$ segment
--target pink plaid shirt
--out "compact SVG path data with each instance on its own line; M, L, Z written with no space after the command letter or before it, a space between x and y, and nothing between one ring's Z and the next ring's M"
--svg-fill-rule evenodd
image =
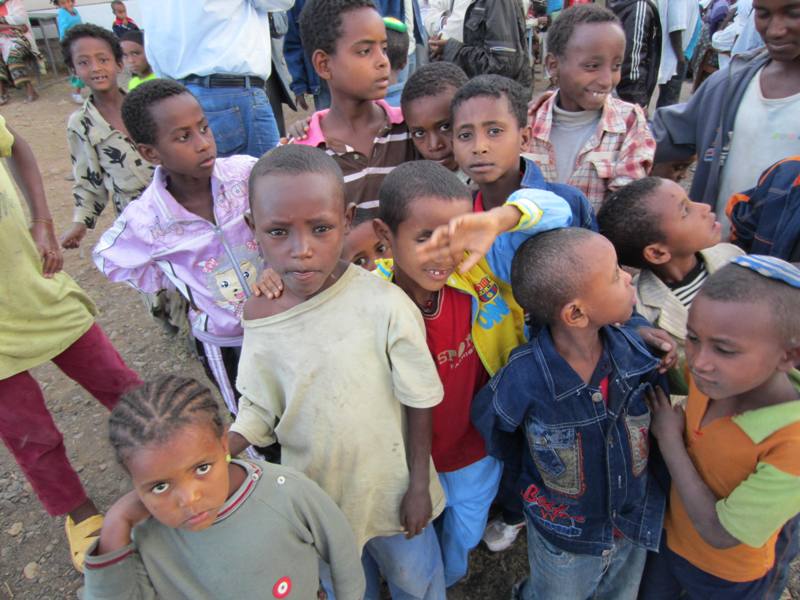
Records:
M595 211L599 209L609 191L613 191L637 179L647 176L651 170L656 144L642 110L639 106L608 96L597 129L578 154L574 170L566 183L580 189L587 197ZM547 182L556 182L556 162L554 149L549 140L553 119L553 105L558 94L553 94L539 109L530 123L531 131L530 151L525 155L532 159L541 169Z

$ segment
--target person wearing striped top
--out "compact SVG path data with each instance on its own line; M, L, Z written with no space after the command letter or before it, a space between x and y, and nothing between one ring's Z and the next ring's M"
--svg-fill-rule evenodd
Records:
M638 596L646 600L678 598L684 590L689 598L765 599L774 579L776 538L786 523L800 512L800 399L792 378L800 353L800 269L775 257L753 255L738 257L709 277L689 311L686 351L690 389L686 410L671 405L660 389L650 398L653 415L650 432L655 436L671 476L670 501L659 553L650 555Z
M727 243L720 243L721 227L714 214L707 205L691 201L682 187L673 181L656 177L648 177L628 184L610 196L597 215L600 232L611 240L623 265L641 270L634 279L637 295L637 315L670 334L677 344L679 361L670 374L670 391L674 396L686 395L688 388L683 376L685 362L686 324L691 303L708 275L726 264L730 258L743 254L739 248Z
M385 176L400 164L418 158L400 109L391 106L384 100L389 86L390 65L385 50L387 42L386 28L380 14L371 0L311 0L305 4L300 16L300 28L304 46L319 77L327 82L331 95L331 108L314 114L310 120L306 138L293 140L297 143L321 148L333 157L343 172L346 200L365 208L378 207L378 191Z

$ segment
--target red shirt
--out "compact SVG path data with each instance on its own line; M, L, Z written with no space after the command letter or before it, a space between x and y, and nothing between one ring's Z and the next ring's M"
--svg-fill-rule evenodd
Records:
M424 315L428 346L436 364L438 373L444 388L444 400L433 409L432 457L438 472L448 472L457 470L474 463L486 456L484 441L470 421L470 409L473 398L479 389L488 381L489 377L474 347L471 335L472 323L472 300L470 296L445 286L439 293L439 305L435 315Z

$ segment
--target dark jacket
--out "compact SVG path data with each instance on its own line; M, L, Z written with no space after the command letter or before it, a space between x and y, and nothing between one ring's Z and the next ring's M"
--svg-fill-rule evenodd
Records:
M473 423L484 438L488 454L521 468L516 490L522 497L525 510L540 534L557 547L572 553L600 555L614 546L614 528L635 544L651 550L658 549L665 506L665 493L648 470L650 413L645 400L645 390L663 381L657 372L658 360L651 356L635 333L625 328L608 326L601 329L604 351L591 384L587 385L558 353L547 328L528 343L513 351L507 364L474 398L471 414ZM608 376L607 406L600 391L600 380Z
M521 188L541 189L551 191L568 202L572 212L572 226L598 231L598 227L595 215L590 203L583 193L575 187L566 184L556 183L550 183L546 181L539 167L530 159L523 157L522 162L523 174L521 182Z
M715 72L706 80L686 103L659 108L654 115L653 132L657 144L654 163L689 160L693 155L697 155L697 166L689 195L693 200L706 203L715 209L719 192L721 171L727 157L732 132L739 105L750 81L769 60L769 54L764 50L757 50L751 53L735 56L728 67Z
M617 88L617 94L621 99L647 108L657 83L661 55L662 33L657 6L649 0L609 0L607 6L621 20L626 39L626 50L622 67L622 76Z
M747 253L770 255L792 262L800 261L800 156L792 156L778 162L767 169L760 177L755 187L734 196L729 206L733 241Z
M482 74L497 74L513 79L529 89L532 84L532 69L528 57L524 16L522 6L519 0L475 0L467 9L464 20L463 43L453 39L447 40L443 50L442 59L456 64L461 67L470 78Z

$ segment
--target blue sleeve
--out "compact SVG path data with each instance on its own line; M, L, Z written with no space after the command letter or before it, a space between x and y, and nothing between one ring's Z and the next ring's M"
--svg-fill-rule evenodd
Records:
M288 30L284 37L283 45L284 57L292 79L290 86L291 90L296 95L300 95L306 93L312 93L309 83L306 76L304 50L301 41L299 27L299 16L305 1L306 0L296 0L295 4L290 11L287 12L288 22Z
M549 191L531 188L524 188L513 193L505 204L515 206L522 214L519 224L512 230L498 236L487 254L486 259L494 275L506 282L510 282L511 264L516 250L528 239L539 233L550 230L569 226L573 221L572 212L568 203L561 197Z
M383 17L393 17L404 22L404 4L403 0L375 0L375 3L378 10Z
M547 189L564 198L568 202L573 215L573 226L585 228L595 232L599 232L595 214L588 200L580 190L570 185L557 183L547 183Z

